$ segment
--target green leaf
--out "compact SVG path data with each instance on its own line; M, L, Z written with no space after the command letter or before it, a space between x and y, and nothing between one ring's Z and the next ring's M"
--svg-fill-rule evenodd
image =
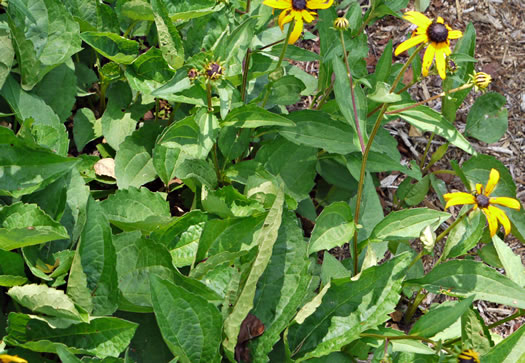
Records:
M146 188L137 189L133 187L125 190L118 190L113 194L99 204L102 210L112 224L125 231L135 230L138 229L144 231L151 232L161 226L169 222L171 217L168 203L160 193L155 193L150 191Z
M73 55L81 50L81 40L79 34L79 26L60 1L44 0L13 0L7 8L9 26L11 30L11 34L15 48L22 78L22 87L26 90L30 90L50 71L55 67L63 63Z
M25 277L24 261L22 257L19 253L11 252L0 249L0 275L23 276Z
M11 70L13 63L15 55L10 35L10 31L5 22L0 22L0 47L2 51L0 54L0 89L1 89Z
M19 202L9 206L5 206L0 209L0 221L2 221L0 225L0 248L6 250L10 250L27 246L39 244L55 240L70 238L65 228L46 214L35 204L26 204Z
M139 43L135 41L127 39L117 34L108 32L100 32L88 31L81 34L82 40L95 49L99 53L110 60L120 64L130 64L139 56Z
M159 137L156 143L170 148L179 149L184 157L182 161L185 159L205 159L213 145L213 139L212 134L215 134L215 127L209 126L210 122L201 122L208 129L201 129L199 124L195 118L190 116L174 123L165 129ZM204 116L204 121L209 120L212 124L215 118Z
M152 305L150 289L150 275L154 274L165 279L173 280L174 271L169 250L164 246L142 237L139 231L121 233L113 237L117 257L116 266L119 288L121 295L119 299L119 310L139 312L152 312Z
M279 189L272 207L265 219L263 226L256 238L256 244L258 247L257 255L249 271L249 273L230 314L226 319L224 323L224 328L225 338L223 342L223 347L232 358L233 356L241 324L253 307L254 298L256 291L256 285L270 261L274 245L278 237L278 232L282 222L282 218L284 199L284 191Z
M270 105L274 104L277 105L290 105L299 102L301 97L301 94L306 87L304 83L298 78L292 75L285 75L272 83L271 90L267 103Z
M5 287L10 287L17 286L25 284L28 280L27 277L23 276L4 275L0 275L0 286Z
M87 277L83 270L81 262L81 258L77 248L74 255L69 274L67 288L67 295L74 301L76 305L82 308L90 314L93 312L93 300L91 294L91 290L88 288Z
M222 4L218 4L213 0L203 0L188 2L184 1L184 2L173 1L171 0L165 3L168 8L171 20L187 20L203 16L213 12L219 12L222 8Z
M255 105L245 105L231 111L225 119L220 122L221 127L231 126L241 128L255 128L265 126L295 126L294 122L287 118L272 112L265 110L265 109Z
M525 269L521 260L520 256L516 255L510 247L506 244L495 234L492 238L493 243L496 250L505 270L506 276L520 286L525 288Z
M324 296L321 305L301 324L294 325L289 328L288 337L293 358L299 361L325 356L335 351L340 351L342 347L359 338L359 334L366 330L374 328L389 319L388 314L394 311L398 301L406 269L410 262L410 254L405 253L400 255L380 266L374 266L364 270L357 281L353 281L349 278L333 280L330 287Z
M130 362L144 363L149 362L169 362L174 357L164 342L153 313L149 314L143 314L123 312L119 311L116 315L120 318L139 324L127 351L126 352L126 356L130 358Z
M252 313L262 321L265 327L264 334L254 341L256 345L253 349L253 360L259 362L269 361L267 356L275 344L279 341L281 332L287 327L308 292L308 285L311 279L308 269L310 264L307 254L307 246L304 242L302 230L293 212L288 212L283 215L283 220L279 230L277 239L273 247L272 256L264 273L258 281Z
M471 306L474 296L470 296L469 298L456 302L448 301L441 304L435 305L424 315L418 319L411 329L409 334L430 338L451 325L462 316L465 311Z
M482 236L485 225L485 218L479 210L476 210L471 213L462 221L455 226L450 232L447 238L443 253L444 258L453 258L463 255L476 246Z
M477 98L474 104L470 109L467 118L467 122L465 134L487 143L493 143L499 140L504 134L508 127L508 110L504 107L506 103L506 98L502 94L494 92L489 92ZM486 131L490 129L490 133Z
M354 135L353 129L347 124L333 119L329 114L318 111L305 110L301 110L290 113L287 117L296 125L289 125L292 127L284 127L279 130L279 134L293 143L323 149L330 153L346 154L356 151L360 151L359 147L352 142Z
M469 308L461 317L461 335L462 345L474 350L482 355L484 355L494 344L491 338L491 333L478 311L473 308Z
M88 108L80 108L76 113L74 117L73 132L76 148L81 153L86 144L95 139L102 136L102 127L101 120L96 118L92 110Z
M48 287L47 285L30 284L18 287L14 287L8 290L7 294L19 304L36 313L41 313L49 316L60 317L86 322L88 322L88 317L86 313L82 313L78 311L73 302L63 291Z
M194 235L196 234L200 235L201 226L208 220L207 214L199 210L193 210L177 218L173 218L171 222L153 232L150 237L154 240L170 249L172 249L177 246L180 241L187 238L186 234Z
M220 355L219 351L222 334L222 319L220 313L215 306L198 295L152 274L150 282L153 306L158 325L165 341L172 353L183 362L220 362Z
M124 140L120 145L115 157L115 173L117 181L117 185L119 189L126 189L130 187L139 187L155 179L156 175L155 169L153 165L152 153L160 128L158 124L146 124L128 136Z
M243 155L247 151L250 144L251 134L251 130L247 128L242 128L239 130L233 126L221 127L219 132L218 143L219 149L224 157L229 161L237 158Z
M384 240L414 239L419 237L421 233L426 227L431 226L433 230L437 229L440 225L450 217L449 213L439 211L427 208L411 208L392 212L386 216L383 220L376 225L370 237L371 239Z
M119 150L120 146L124 141L126 137L131 135L136 129L137 120L133 118L131 112L122 112L122 107L117 100L110 98L106 109L100 120L102 127L102 133L108 143L115 151Z
M390 40L385 47L383 53L377 63L374 74L375 76L376 82L383 82L387 81L390 76L392 65L392 61L393 47L392 40ZM359 12L359 18L361 15Z
M232 58L241 61L245 54L247 49L254 37L255 24L257 19L254 17L250 17L234 28L229 35L222 39L217 46L216 51L216 55L219 59L224 60L225 63L229 63L232 59Z
M235 217L233 216L241 217L248 216L259 213L263 213L266 211L261 204L255 200L248 198L235 189L233 186L230 185L216 190L209 190L205 188L202 191L202 204L204 209L210 213L216 214L222 218Z
M355 226L351 209L347 202L336 202L326 207L325 207L317 219L311 235L308 249L308 253L311 254L323 250L329 250L335 247L341 246L349 241L353 235L355 230Z
M390 90L391 86L384 82L377 82L376 87L373 93L366 96L373 101L379 103L393 103L401 101L402 99L401 95L395 93L391 93Z
M390 121L394 117L400 117L404 120L423 131L428 132L433 132L446 139L451 143L461 149L470 154L476 154L475 150L462 134L457 131L456 128L437 112L426 106L417 106L417 107L394 114L388 117ZM411 105L404 104L388 106L388 111L394 111Z
M33 93L37 95L49 105L58 116L61 122L65 123L70 115L76 101L77 83L77 79L75 73L75 66L71 60L69 60L65 63L60 65L52 70L37 84L33 90Z
M150 0L151 5L155 19L155 23L157 28L158 38L160 49L165 60L172 68L176 70L182 66L184 62L184 47L181 38L177 29L168 16L168 10L162 0Z
M430 187L430 183L429 174L424 177L415 183L416 184L411 184L410 188L404 198L404 202L409 206L415 206L421 203L425 198L428 193Z
M130 66L126 67L125 74L131 88L144 94L148 95L168 82L173 77L175 73L170 69L168 64L165 60L161 51L156 48L150 48L147 52L140 55Z
M175 175L182 180L191 179L201 185L214 189L216 188L218 182L216 172L214 168L211 163L205 160L195 159L186 159L178 166L175 172Z
M81 265L87 279L87 287L91 290L91 294L93 299L93 315L108 315L113 313L117 309L118 287L116 268L116 255L112 240L111 228L108 220L99 204L95 200L90 197L88 200L86 212L86 223L80 237L80 241L77 248L81 259Z
M308 194L314 186L314 179L316 174L315 167L317 159L317 149L305 146L297 145L283 138L278 138L262 145L256 155L255 160L262 163L267 171L280 178L284 182L286 193L292 196L296 201L300 201L308 197Z
M323 261L321 271L321 281L322 285L326 285L330 283L332 279L339 279L351 277L352 272L345 268L345 267L340 261L329 253L326 252L323 256Z
M498 303L519 308L525 308L525 291L517 284L495 270L480 262L468 260L453 260L441 264L437 266L423 278L414 280L407 281L406 285L413 285L422 287L434 293L438 293L442 291L447 291L447 294L460 297L466 297L473 294L475 300L485 300L491 302Z
M100 358L111 357L117 357L129 344L137 327L137 324L113 317L99 317L91 318L89 323L76 323L72 321L60 320L46 320L40 317L16 313L9 313L7 335L4 340L7 344L20 347L39 352L56 353L58 347L67 347L68 351L74 354L82 354L95 355Z
M56 153L60 155L66 156L68 151L69 143L68 135L65 127L51 108L39 97L33 94L23 91L17 81L11 76L6 80L3 88L0 91L0 95L3 96L15 113L17 117L23 125L21 132L30 139L34 139L37 144L44 146Z
M521 327L494 347L487 354L482 357L484 363L507 363L522 362L525 357L525 326L521 326Z
M255 244L255 232L260 229L265 216L252 216L250 217L239 217L222 220L218 219L210 220L206 223L198 244L198 250L194 261L201 261L208 255L214 255L218 253L226 251L231 252L235 252L252 248Z

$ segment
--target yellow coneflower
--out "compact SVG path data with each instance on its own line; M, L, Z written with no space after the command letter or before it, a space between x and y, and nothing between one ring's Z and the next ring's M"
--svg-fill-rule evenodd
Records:
M469 193L461 192L448 193L443 196L446 202L445 209L455 205L470 204L474 205L474 209L480 208L487 218L491 237L496 234L498 227L498 222L504 227L505 235L509 235L511 228L511 224L504 211L493 205L500 205L520 211L521 206L520 202L514 198L504 197L490 197L490 195L496 187L499 181L500 175L496 169L491 169L488 182L485 187L481 184L476 184L476 191L474 195Z
M423 58L422 71L423 76L427 76L435 56L436 62L436 67L439 74L442 79L446 79L446 56L451 55L450 44L450 39L459 39L462 35L461 31L452 29L445 23L443 18L439 17L434 21L419 12L414 11L410 11L404 14L403 18L418 26L411 38L405 41L398 46L395 51L396 56L409 49L422 43L429 43Z
M458 363L480 363L479 354L473 350L472 349L468 349L461 352L458 356Z
M288 43L291 44L295 43L301 34L303 29L304 22L309 23L313 21L316 14L317 13L311 10L323 9L327 9L333 4L333 0L264 0L263 4L271 7L275 9L279 9L283 10L279 16L278 23L282 31L284 24L291 22L293 19L295 22L294 27L289 39Z

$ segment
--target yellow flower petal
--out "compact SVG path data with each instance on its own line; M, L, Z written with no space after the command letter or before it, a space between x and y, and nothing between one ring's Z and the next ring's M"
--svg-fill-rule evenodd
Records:
M505 232L505 236L509 234L511 230L511 225L510 221L504 212L500 209L496 207L489 205L488 208L489 212L496 217L499 222L504 228Z
M441 79L445 79L446 77L446 60L445 55L444 48L447 47L446 43L440 43L436 45L435 60L436 58L436 67L441 78Z
M500 176L499 171L493 168L492 168L490 172L489 179L486 186L484 194L486 195L484 196L489 196L495 188L497 184L499 181Z
M521 205L519 201L513 198L505 197L492 197L488 200L490 204L495 204L500 205L517 210L521 210Z
M416 25L419 27L428 27L432 22L432 20L431 20L423 14L415 11L410 11L405 13L404 12L403 18Z
M280 15L279 14L278 24L282 31L283 29L284 24L285 24L292 21L294 17L291 10L289 9L285 9L287 10L282 11Z
M428 77L429 70L432 64L436 49L433 42L427 48L424 55L423 59L422 68L422 75L426 77L427 75Z
M447 203L446 204L445 209L449 208L451 206L465 204L475 204L475 197L471 194L463 192L457 192L453 193L448 193L443 195L443 197Z
M292 8L292 0L264 0L263 3L263 4L276 9L288 9Z
M302 32L303 28L303 20L301 14L301 13L296 12L295 15L295 20L294 27L289 39L289 44L292 44L296 42L300 36Z
M489 227L489 229L491 237L492 237L496 234L498 226L498 222L496 216L490 212L491 211L486 208L483 208L482 210L485 215L486 216Z
M302 18L303 18L305 22L309 23L315 20L315 18L311 15L309 11L305 10L301 10Z
M478 183L476 185L476 193L479 194L483 194L483 185Z
M16 363L28 363L26 359L21 358L16 355L12 356L13 355L4 354L0 354L0 362L5 363L13 362Z
M416 35L418 36L413 36L409 39L405 41L398 46L395 51L395 55L397 56L407 50L423 42L424 42L428 41L428 37L425 35Z
M330 7L333 3L333 0L307 0L306 7L310 9L326 9Z
M444 24L444 19L442 17L438 17L436 21L436 23L443 24Z
M462 32L458 30L450 30L448 34L448 39L458 39L462 37Z

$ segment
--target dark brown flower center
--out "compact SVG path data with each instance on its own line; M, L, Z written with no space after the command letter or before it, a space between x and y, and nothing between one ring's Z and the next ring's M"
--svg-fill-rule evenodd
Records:
M438 23L433 23L428 27L427 31L427 35L431 41L438 43L444 42L447 40L448 36L448 30L445 26L445 25Z
M487 208L489 205L489 198L486 196L482 194L478 194L477 196L476 194L476 204L481 208Z
M292 6L294 10L302 10L306 9L306 0L292 0Z

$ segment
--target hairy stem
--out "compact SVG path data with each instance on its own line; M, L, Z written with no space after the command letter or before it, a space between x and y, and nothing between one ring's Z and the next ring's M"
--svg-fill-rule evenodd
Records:
M364 153L365 147L363 136L360 126L359 120L357 112L357 108L355 96L355 91L354 86L353 79L349 65L348 58L345 45L344 38L343 30L339 29L340 38L342 47L344 60L347 72L347 74L350 84L350 88L354 118L355 125L359 140L362 154Z

